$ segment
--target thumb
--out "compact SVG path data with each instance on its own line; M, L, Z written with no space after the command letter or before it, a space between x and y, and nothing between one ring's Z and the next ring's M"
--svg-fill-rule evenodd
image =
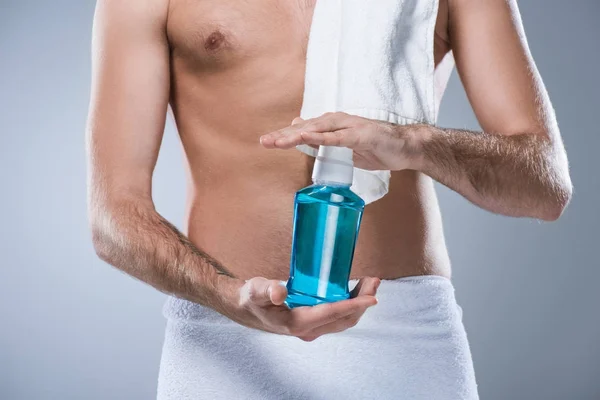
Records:
M285 284L279 281L270 281L273 282L270 286L270 296L271 302L275 305L282 305L286 299L288 293Z
M260 278L252 278L249 282L249 298L251 302L257 305L282 305L287 295L287 290L278 280L268 280L265 278Z
M358 283L352 291L351 293L351 297L356 297L360 296L365 295L375 296L378 288L381 282L380 278L369 277L365 277L360 279Z

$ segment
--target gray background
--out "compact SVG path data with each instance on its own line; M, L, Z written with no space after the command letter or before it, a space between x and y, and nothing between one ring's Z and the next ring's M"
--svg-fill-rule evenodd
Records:
M2 221L0 227L0 399L150 399L154 395L163 334L162 295L100 262L93 252L86 223L84 133L90 85L90 44L94 1L0 1L0 169ZM448 244L454 267L455 284L469 335L482 399L600 399L600 304L598 246L600 187L597 162L600 137L597 127L600 86L596 73L600 62L600 1L582 1L520 1L530 45L553 101L570 158L575 197L563 218L552 224L494 216L476 208L444 187L439 190ZM183 219L184 173L179 143L170 121L155 176L155 198L159 212L180 226ZM454 74L442 107L440 126L478 128L459 81Z

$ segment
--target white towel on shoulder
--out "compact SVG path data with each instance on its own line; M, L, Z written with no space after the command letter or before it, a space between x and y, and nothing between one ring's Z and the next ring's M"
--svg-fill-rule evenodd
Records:
M436 117L434 82L434 64L433 41L438 5L438 0L318 0L315 7L308 44L304 95L301 115L303 119L315 118L327 112L341 111L367 118L402 124L420 122L434 124ZM382 197L388 192L390 171L368 171L355 168L352 189L368 204ZM316 150L306 145L297 146L300 151L316 157Z

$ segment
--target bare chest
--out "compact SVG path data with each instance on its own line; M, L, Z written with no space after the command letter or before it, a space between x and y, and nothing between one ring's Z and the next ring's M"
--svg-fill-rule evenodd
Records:
M277 58L284 54L293 54L299 57L305 56L315 0L171 0L167 29L167 33L173 54L187 60L190 64L203 69L218 71L239 65L250 60L272 57Z
M311 23L316 0L171 0L167 29L168 38L173 53L187 60L195 66L216 71L240 64L246 61L267 56L277 58L283 54L293 54L300 57L305 57ZM449 49L448 40L448 0L439 0L438 14L435 29L434 48L436 64Z

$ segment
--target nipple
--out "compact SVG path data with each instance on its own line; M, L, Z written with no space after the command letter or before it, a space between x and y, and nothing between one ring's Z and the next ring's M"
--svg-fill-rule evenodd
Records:
M207 51L214 51L221 47L225 42L225 35L221 32L217 30L211 33L206 40L204 46Z

